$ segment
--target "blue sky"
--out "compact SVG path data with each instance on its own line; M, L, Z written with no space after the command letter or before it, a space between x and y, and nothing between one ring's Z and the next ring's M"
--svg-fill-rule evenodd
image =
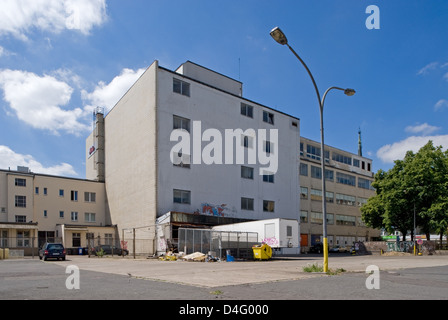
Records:
M243 82L244 97L301 118L301 136L320 141L319 114L317 99L312 83L305 69L287 48L274 42L268 32L277 25L285 32L291 45L307 64L315 78L321 94L330 86L353 87L358 93L350 98L336 90L327 96L324 113L326 145L357 153L358 127L362 130L364 156L373 159L373 171L392 168L393 160L402 158L406 150L417 150L430 139L437 145L448 147L448 1L394 0L389 1L371 0L318 1L290 0L277 1L253 0L236 1L194 0L189 1L119 0L1 0L0 5L0 168L5 169L28 165L33 172L85 178L85 140L92 128L92 109L99 105L109 111L121 96L154 60L158 60L161 66L172 69L189 60ZM371 13L365 13L370 4L379 8L379 29L368 29L365 24Z

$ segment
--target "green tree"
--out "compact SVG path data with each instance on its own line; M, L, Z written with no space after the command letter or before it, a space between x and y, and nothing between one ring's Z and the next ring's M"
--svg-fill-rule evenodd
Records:
M393 168L388 171L379 170L375 175L375 181L371 184L376 190L376 195L369 200L361 209L363 219L366 225L375 228L383 228L390 233L396 230L401 231L404 240L408 230L411 230L411 237L414 238L414 214L416 225L426 234L428 239L431 232L446 232L448 201L448 152L443 152L441 147L434 147L432 141L430 141L415 154L411 151L407 152L403 160L396 160Z

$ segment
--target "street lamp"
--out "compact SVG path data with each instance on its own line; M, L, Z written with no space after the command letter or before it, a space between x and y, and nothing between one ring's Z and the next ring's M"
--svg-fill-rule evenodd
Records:
M299 60L307 71L313 83L317 96L319 105L320 113L321 137L321 156L322 178L322 201L323 223L323 242L324 260L323 271L328 273L328 248L327 225L326 198L325 167L324 135L323 116L323 111L325 99L328 92L334 89L343 91L348 96L352 96L356 93L354 89L345 89L337 87L331 87L326 90L322 98L322 100L317 86L313 76L306 64L288 43L288 41L285 35L279 27L275 27L275 28L271 30L270 34L275 41L282 45L287 45L290 50Z

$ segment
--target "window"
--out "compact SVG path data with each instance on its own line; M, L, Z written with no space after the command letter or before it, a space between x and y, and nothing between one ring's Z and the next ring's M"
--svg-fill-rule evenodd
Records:
M241 166L241 178L250 179L254 180L254 169L249 167Z
M311 212L311 223L323 224L323 214L320 212ZM326 217L327 224L334 224L334 215L327 212Z
M320 167L311 166L311 177L314 178L318 179L322 179L322 171Z
M272 173L265 173L267 174L263 174L263 181L265 182L274 183L274 174Z
M244 210L248 210L253 211L254 209L254 199L241 197L241 209Z
M62 189L59 190L59 195L60 197L64 197L64 190Z
M105 240L105 244L108 245L113 245L113 234L104 234Z
M16 215L15 218L15 222L20 223L26 223L26 216L22 215Z
M300 175L304 176L308 176L308 165L306 164L300 163L300 165L299 169Z
M335 193L326 191L326 202L331 203L335 202L334 201L334 194Z
M43 215L46 219L48 215L48 214L47 210L45 210L43 211Z
M292 226L287 226L286 229L286 236L288 237L292 237Z
M78 191L73 191L72 189L71 194L71 201L78 201Z
M311 189L310 196L311 200L323 201L322 200L322 191L317 189Z
M78 221L78 212L71 212L71 221Z
M48 194L48 190L49 189L45 188L43 190L44 195L47 195Z
M330 181L334 181L334 171L330 170L327 170L326 168L325 172L325 176L326 180Z
M38 195L39 195L39 187L35 187L35 194Z
M273 143L269 141L265 141L265 152L268 154L274 153L274 143Z
M321 149L312 145L307 145L307 152L306 156L311 159L317 160L321 160Z
M178 93L185 96L190 96L190 84L186 82L182 81L178 79L173 79L173 92Z
M275 206L275 202L273 201L263 200L263 211L266 212L274 212Z
M17 231L17 246L20 247L29 247L30 245L30 231Z
M360 166L360 160L356 159L353 159L353 164L354 166L359 168Z
M336 223L337 225L354 226L356 225L356 217L352 216L342 215L336 215Z
M26 187L26 179L19 178L15 178L15 186Z
M90 192L86 192L84 193L85 195L85 202L96 202L96 193Z
M85 221L88 222L95 222L96 220L96 214L94 213L85 213Z
M190 155L188 154L184 154L181 152L173 152L173 165L177 167L188 168L190 168Z
M308 188L306 187L300 187L301 197L301 199L307 199L308 197Z
M253 118L253 107L243 103L241 103L241 115L243 115L250 118Z
M263 111L263 121L265 122L273 125L274 123L274 114L271 113L266 111Z
M75 247L80 247L81 245L81 234L79 233L72 233L72 246Z
M26 208L26 196L16 195L15 198L15 207Z
M300 214L300 222L303 223L307 223L308 221L308 212L306 211L301 211Z
M351 157L349 157L333 152L332 159L333 160L342 163L350 165L352 164L352 161Z
M360 207L365 204L367 203L368 199L366 198L359 197L357 198L358 202L358 206Z
M366 179L360 178L358 178L358 186L359 188L368 189L372 189L371 185L371 181Z
M338 172L336 174L336 182L339 183L348 185L352 186L356 186L356 177Z
M242 135L242 145L244 148L248 148L252 149L253 148L253 144L254 138L250 136L248 136Z
M174 189L173 192L173 202L175 203L186 204L190 204L191 202L191 193L190 191Z
M356 197L342 194L336 194L336 203L339 204L354 206L356 205Z
M64 218L64 211L59 211L59 216L60 218Z
M186 118L181 117L174 115L173 116L173 129L182 129L188 131L186 132L190 132L190 120Z

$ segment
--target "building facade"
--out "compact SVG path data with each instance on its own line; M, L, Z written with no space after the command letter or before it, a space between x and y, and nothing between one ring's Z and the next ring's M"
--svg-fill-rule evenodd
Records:
M5 170L0 170L0 232L1 246L23 250L25 254L30 254L32 249L38 248L46 241L50 242L55 241L62 242L67 249L74 249L88 247L87 238L104 239L111 239L116 238L116 228L112 226L107 212L105 188L102 182L32 173L27 168L21 167L17 171Z
M87 178L96 180L102 170L101 153L96 157L96 146L104 145L104 172L107 197L112 222L118 225L119 231L142 228L148 237L156 237L152 230L157 218L171 211L190 214L242 219L299 218L299 160L300 120L296 118L244 98L242 94L242 83L191 62L184 63L175 72L164 68L155 61L106 116L103 120L97 118L97 124L104 122L104 134L94 131L86 140L87 154L86 158Z
M359 153L355 154L329 146L325 146L325 166L328 244L330 248L335 246L350 247L355 241L367 241L380 236L380 231L372 228L367 228L362 221L360 207L371 197L375 195L375 190L370 186L373 181L372 160L362 156L361 147ZM320 143L312 140L301 137L300 146L300 188L301 206L300 213L301 235L301 246L303 251L321 242L323 232L322 195L322 178L321 159L322 155Z

